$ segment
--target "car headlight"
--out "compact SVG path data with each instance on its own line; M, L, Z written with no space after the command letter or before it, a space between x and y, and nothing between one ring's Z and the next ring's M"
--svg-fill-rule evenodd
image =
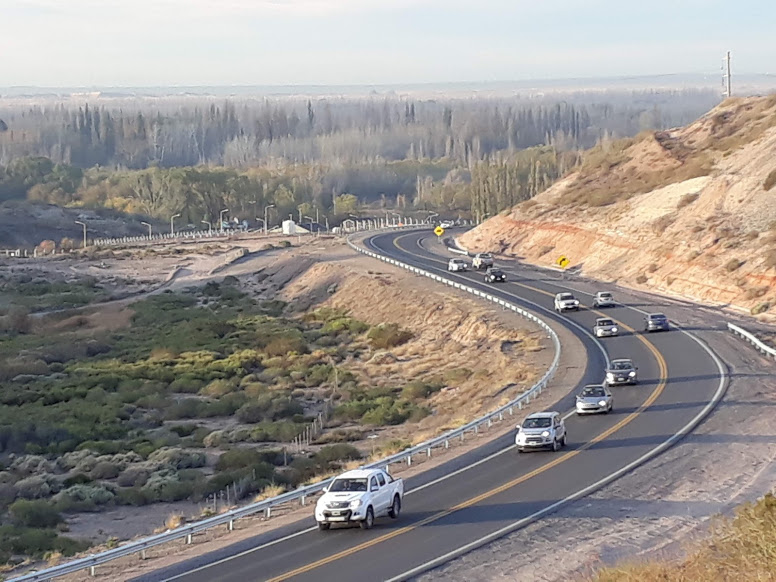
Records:
M611 330L613 333L617 333L618 329L616 326L614 327L612 327Z
M542 437L549 437L550 435L549 431L543 431L541 434Z
M610 372L606 374L606 379L610 381L614 379L614 374Z
M598 403L600 407L606 406L607 402L604 400L600 400Z
M629 374L630 377L634 377L636 376L636 372L635 371L631 371Z
M353 509L357 508L361 506L363 502L362 499L357 499L355 500L350 502L350 508L354 508Z
M578 300L574 300L573 303L575 305L579 305L579 301Z

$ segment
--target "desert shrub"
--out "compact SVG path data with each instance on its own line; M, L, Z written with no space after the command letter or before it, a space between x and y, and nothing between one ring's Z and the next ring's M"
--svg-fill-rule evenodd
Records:
M219 471L230 471L236 469L261 467L260 473L271 477L273 470L267 472L265 465L279 465L283 463L283 456L281 452L277 451L259 451L255 449L247 448L237 448L225 452L220 456L215 467Z
M751 308L751 315L758 315L763 313L769 310L771 306L769 302L761 302Z
M162 448L155 451L148 456L148 462L157 463L177 469L195 468L202 467L206 464L206 457L204 453L183 451L184 450L173 448Z
M432 394L440 390L443 386L437 383L428 383L421 380L413 380L402 389L401 396L408 400L418 400L427 398Z
M733 258L726 262L725 267L726 272L732 272L736 270L742 266L743 262L737 259Z
M203 438L203 446L210 448L214 448L228 442L228 435L226 431L220 430L215 430L210 433Z
M143 506L152 502L153 500L150 495L139 487L131 487L118 490L116 494L115 502L120 505L139 506Z
M102 461L97 463L90 473L90 477L93 479L114 479L120 474L121 470L118 464L107 461Z
M24 455L14 460L11 464L10 469L17 473L24 475L31 475L43 473L50 473L54 471L56 463L45 458L39 455Z
M25 499L41 499L49 496L54 492L52 486L51 479L39 475L35 475L18 481L14 484L18 497Z
M285 421L269 422L263 422L251 427L250 438L251 442L289 442L302 433L307 425L286 420Z
M457 368L445 371L442 375L442 382L446 385L453 385L462 383L469 379L473 374L472 370L465 368Z
M701 254L699 251L695 250L688 252L687 259L685 259L689 262L691 262L698 258Z
M351 429L341 429L335 430L321 434L315 441L315 444L323 445L333 443L342 443L350 441L358 441L364 436L364 430L353 428Z
M14 522L18 525L27 527L44 528L53 527L64 521L61 515L50 502L39 500L20 500L13 503L9 509Z
M170 431L176 434L181 437L191 436L199 427L198 424L188 423L170 427Z
M169 388L172 392L185 393L197 393L202 389L204 382L199 378L191 374L183 374L170 383Z
M259 396L256 401L247 403L237 410L236 415L239 421L248 424L253 424L264 421L272 421L291 417L295 415L303 413L303 409L299 403L293 400L288 396L281 394L274 394L270 393Z
M764 181L763 186L764 190L768 191L772 189L776 183L776 169L773 169L768 175Z
M645 284L648 280L647 276L643 274L639 274L635 279L637 283L641 284Z
M412 339L413 335L410 331L400 329L398 325L393 323L381 324L371 329L367 336L370 341L373 348L380 349L385 349L401 345Z
M302 335L293 335L285 334L283 335L277 335L264 346L263 351L270 356L281 356L293 353L306 353L307 346Z
M682 196L677 204L677 209L683 208L695 202L699 197L699 193L690 193Z
M648 266L647 270L649 273L653 273L657 271L659 268L659 267L656 263L652 263Z
M769 249L764 256L763 266L768 269L776 268L776 249Z
M283 248L287 248L291 246L291 242L287 240L283 240L278 243L279 248L280 247Z
M181 481L176 473L169 471L163 471L158 473L153 474L142 488L142 490L150 499L169 502L178 501L189 498L193 493L195 489L195 484L191 481Z
M101 507L110 504L115 498L114 492L103 485L85 484L83 485L75 485L64 490L57 494L54 498L55 505L58 510L65 512L88 511L96 511Z
M220 397L232 392L235 391L235 384L229 380L221 379L217 379L212 381L200 391L201 394L213 397Z
M357 448L349 444L341 443L322 447L315 455L315 459L325 464L341 461L357 460L362 458L362 454Z
M150 472L147 467L134 466L130 466L120 474L117 480L117 484L122 487L132 487L143 486L147 482Z

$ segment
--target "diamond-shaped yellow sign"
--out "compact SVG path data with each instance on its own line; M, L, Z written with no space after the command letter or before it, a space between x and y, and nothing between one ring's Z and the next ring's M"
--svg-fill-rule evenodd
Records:
M444 234L445 230L440 226L438 226L434 229L434 233L439 237L440 237Z

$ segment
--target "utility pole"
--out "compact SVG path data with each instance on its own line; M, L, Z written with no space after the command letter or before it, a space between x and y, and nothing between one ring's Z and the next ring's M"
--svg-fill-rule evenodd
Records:
M726 55L723 59L722 73L723 95L724 98L728 98L732 97L732 90L731 67L731 52L727 50Z
M82 225L83 229L83 248L85 249L87 245L87 227L86 223L79 221L73 221L77 224Z

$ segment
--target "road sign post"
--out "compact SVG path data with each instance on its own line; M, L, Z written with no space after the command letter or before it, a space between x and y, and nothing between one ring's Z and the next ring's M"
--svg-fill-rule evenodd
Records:
M564 255L561 255L556 261L557 265L564 269L568 266L570 262L568 258Z
M439 237L440 237L444 234L445 230L440 226L438 226L434 229L434 233Z

